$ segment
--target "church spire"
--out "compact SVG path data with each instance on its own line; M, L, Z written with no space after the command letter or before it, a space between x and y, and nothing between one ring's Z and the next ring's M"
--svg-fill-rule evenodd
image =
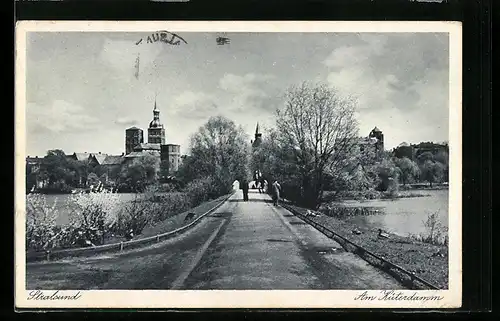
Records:
M261 141L261 137L262 135L259 130L259 123L257 122L255 134L255 141L251 144L255 147L259 145Z
M148 143L153 144L158 144L163 145L166 143L165 136L165 129L163 125L160 120L160 111L157 105L157 94L155 91L155 96L153 112L153 119L150 123L148 130Z
M154 107L153 112L153 119L150 124L150 128L163 128L163 126L160 121L159 117L160 113L159 109L157 108L156 93L155 95Z

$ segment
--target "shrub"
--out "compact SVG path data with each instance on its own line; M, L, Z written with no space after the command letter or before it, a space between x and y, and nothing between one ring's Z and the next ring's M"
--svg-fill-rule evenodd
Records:
M343 206L335 204L325 204L320 207L319 211L324 214L331 217L342 218L357 216L366 216L380 214L380 210L374 207L355 207Z
M32 249L38 251L52 249L56 244L56 240L58 233L56 226L56 220L58 216L57 204L55 200L51 205L47 204L47 200L45 196L41 194L35 194L34 193L26 195L26 245L27 249Z
M216 183L214 179L210 177L205 177L207 178L197 179L192 181L186 186L185 191L190 200L191 206L197 206L205 201L216 198L226 193L223 187Z
M135 236L141 234L143 230L149 223L153 221L156 207L151 202L142 200L136 195L135 199L123 205L118 213L116 221L111 230L111 233L122 236L129 240Z
M176 193L168 193L161 196L159 203L152 207L152 210L154 210L154 214L152 214L154 222L159 222L163 221L167 218L172 216L183 212L187 210L192 206L190 198L187 193L183 193L178 192Z
M431 244L440 245L448 245L448 238L446 228L441 224L439 211L428 214L427 219L423 223L425 228L425 232L418 235L412 235L412 238L416 239L422 242Z
M398 182L396 178L389 178L388 182L388 186L386 191L384 193L384 198L386 198L393 199L398 197L399 195L399 186Z
M164 183L159 185L159 191L163 193L169 193L174 192L178 190L178 188L177 184L172 182L173 183Z
M71 220L72 231L76 231L73 237L80 238L76 243L89 246L99 245L104 243L105 235L111 230L118 219L118 213L120 202L120 195L102 189L88 193L80 193L72 196L72 201L77 205L75 210L70 218Z

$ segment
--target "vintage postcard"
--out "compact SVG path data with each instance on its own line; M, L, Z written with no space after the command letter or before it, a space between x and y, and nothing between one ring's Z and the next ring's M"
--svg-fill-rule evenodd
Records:
M15 301L19 308L460 308L462 290L461 183L461 24L457 22L280 22L157 21L143 22L88 21L22 21L16 25L15 172Z

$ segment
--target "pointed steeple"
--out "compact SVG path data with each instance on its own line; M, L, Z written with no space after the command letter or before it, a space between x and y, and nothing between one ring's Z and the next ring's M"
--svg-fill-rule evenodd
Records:
M155 96L153 112L153 119L150 123L148 130L148 144L157 144L162 145L166 143L165 136L165 129L163 125L160 120L160 111L157 105L157 94L155 91Z
M160 121L159 116L160 112L157 107L156 94L155 95L154 107L153 112L153 119L151 122L149 127L152 128L162 128L163 126Z
M252 146L255 147L259 145L260 145L262 139L261 137L262 135L259 130L259 123L257 122L255 134L255 139L252 143Z
M152 110L157 111L157 93L155 93L154 108L154 109Z

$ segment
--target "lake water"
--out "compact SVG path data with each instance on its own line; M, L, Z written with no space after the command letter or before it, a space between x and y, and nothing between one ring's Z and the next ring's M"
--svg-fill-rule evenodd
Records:
M381 214L349 217L344 220L363 227L374 228L380 228L386 231L405 236L412 234L419 234L425 232L425 228L424 223L427 218L428 214L439 211L439 219L442 226L447 230L449 217L448 212L448 190L413 190L412 192L430 196L419 197L403 198L392 200L343 201L341 204L345 206L357 206L376 207L381 210Z
M69 213L73 212L75 205L71 199L72 195L70 194L51 194L49 195L45 195L47 201L47 205L50 206L56 202L56 207L59 212L59 215L56 224L60 225L64 225L69 223ZM132 193L119 193L120 201L125 202L130 201L134 199L136 194Z
M349 217L344 220L363 227L374 228L380 228L387 231L404 236L411 234L419 234L425 232L424 222L429 214L439 210L439 215L440 221L443 227L447 228L448 224L448 190L413 190L414 193L419 193L430 196L419 197L402 198L391 200L345 201L341 203L344 206L357 206L376 207L381 210L381 214L365 216L359 216ZM65 194L63 195L45 195L47 199L47 204L50 205L57 199L57 207L60 214L57 223L59 225L67 224L69 220L68 214L72 212L75 205L71 200L71 195ZM124 202L133 200L136 194L129 193L120 194L120 200Z

